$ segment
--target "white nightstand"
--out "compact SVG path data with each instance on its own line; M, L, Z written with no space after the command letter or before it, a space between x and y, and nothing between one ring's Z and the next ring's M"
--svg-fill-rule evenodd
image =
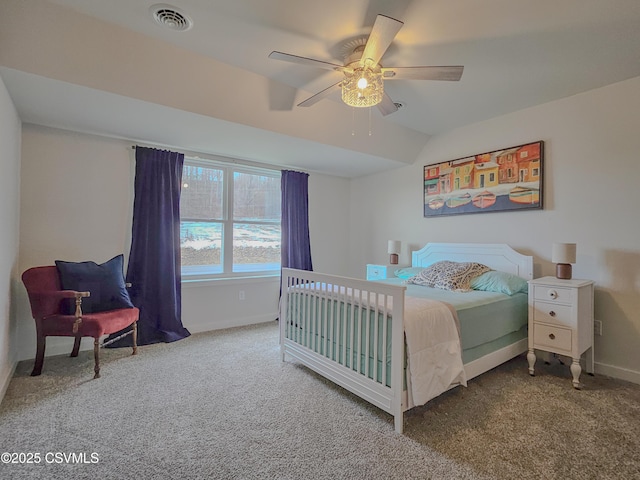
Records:
M379 264L367 264L366 273L366 280L380 280L389 278L393 278L395 270L406 267L405 265Z
M589 349L586 359L586 368L589 373L593 373L594 369L593 347L594 321L593 305L594 299L594 281L580 279L563 280L548 276L529 281L528 318L528 362L530 375L534 375L534 367L536 360L535 349L543 350L572 358L571 370L574 388L580 388L579 378L582 371L580 364L581 355Z

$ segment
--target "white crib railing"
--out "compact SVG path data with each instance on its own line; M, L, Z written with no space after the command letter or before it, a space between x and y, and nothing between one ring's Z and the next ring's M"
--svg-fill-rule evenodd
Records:
M406 398L403 394L405 348L403 324L405 287L286 268L282 269L282 297L280 307L280 342L283 362L286 354L337 384L393 415L396 432L403 433L403 413L406 409Z

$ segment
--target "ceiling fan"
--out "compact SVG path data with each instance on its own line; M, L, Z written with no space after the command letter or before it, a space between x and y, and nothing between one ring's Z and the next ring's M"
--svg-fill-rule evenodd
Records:
M365 44L359 45L346 57L343 65L275 51L271 52L269 58L332 70L343 73L343 79L310 97L299 104L300 107L308 107L327 97L337 91L341 90L343 100L348 106L363 107L377 106L383 116L398 111L398 107L384 90L384 81L401 79L459 81L463 72L464 66L424 66L402 67L383 67L379 62L404 23L400 21L384 15L377 15L373 28Z

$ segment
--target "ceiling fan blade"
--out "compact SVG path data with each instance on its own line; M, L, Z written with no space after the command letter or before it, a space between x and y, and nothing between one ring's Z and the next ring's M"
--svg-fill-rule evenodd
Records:
M276 51L274 51L269 54L269 58L283 61L315 67L343 72L344 71L351 71L351 69L346 68L342 65L332 63L294 55Z
M378 63L390 45L404 23L400 21L384 15L378 15L376 19L371 32L364 49L360 62L361 66L364 66L367 59L371 60L376 64Z
M303 107L307 107L311 106L335 92L341 89L342 80L330 86L310 97L305 100L296 106Z
M464 68L463 66L416 66L414 67L382 68L382 71L384 80L401 79L432 80L455 81L459 81L462 75Z
M387 93L384 93L383 98L381 102L376 105L383 116L396 112L398 109L398 107L389 96Z

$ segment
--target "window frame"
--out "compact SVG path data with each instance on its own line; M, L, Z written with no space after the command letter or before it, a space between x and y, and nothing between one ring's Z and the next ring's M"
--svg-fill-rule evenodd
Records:
M180 221L192 221L222 225L221 266L222 272L211 271L207 266L181 266L181 272L182 280L186 282L267 277L275 277L280 276L281 262L277 264L277 268L247 271L233 271L233 240L235 224L276 225L281 227L281 217L276 221L234 220L233 216L234 198L234 173L239 173L281 178L281 170L274 167L261 167L240 163L232 159L226 161L222 160L204 159L185 155L183 167L188 166L223 170L222 219L209 220L193 219L180 217Z

